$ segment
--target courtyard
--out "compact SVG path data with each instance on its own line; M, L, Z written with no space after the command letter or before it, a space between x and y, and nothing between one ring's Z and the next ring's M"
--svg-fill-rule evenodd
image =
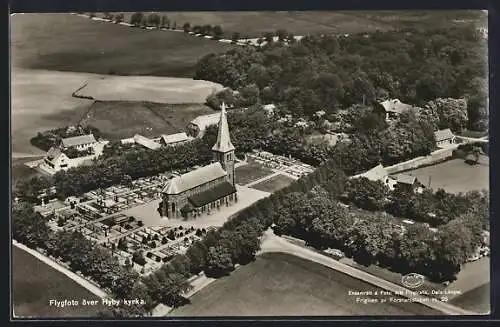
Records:
M207 215L194 219L187 220L179 219L171 219L161 218L158 209L161 199L157 199L147 203L129 209L122 212L123 214L135 217L137 219L143 221L145 226L155 227L156 226L178 226L199 228L218 227L222 226L227 219L241 210L249 206L262 198L269 196L270 193L238 185L236 187L238 194L238 201L230 206L228 207L221 206L221 209L209 215Z

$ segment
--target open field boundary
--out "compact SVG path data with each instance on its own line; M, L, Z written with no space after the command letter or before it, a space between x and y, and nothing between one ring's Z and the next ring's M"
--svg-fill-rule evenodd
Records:
M458 144L450 148L440 149L436 150L427 156L422 156L411 159L407 161L403 162L390 166L384 167L389 174L393 174L413 169L419 168L423 166L436 164L449 158L452 156L454 150L458 148Z
M449 315L474 315L475 313L438 300L433 298L422 295L412 298L413 292L405 288L342 263L336 260L295 244L293 244L282 238L275 235L271 231L267 231L263 238L262 250L259 253L274 252L288 253L317 263L373 285L407 298L413 302L421 304Z
M92 293L101 298L109 298L108 294L91 282L68 269L57 262L47 257L39 252L24 245L14 240L13 239L12 244L18 248L34 256L34 257L60 272L80 285Z

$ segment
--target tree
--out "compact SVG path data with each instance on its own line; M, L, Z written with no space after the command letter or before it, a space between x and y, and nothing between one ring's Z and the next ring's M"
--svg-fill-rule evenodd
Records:
M191 27L191 26L189 22L187 22L183 24L183 28L184 32L188 33L189 31L190 33Z
M206 261L206 266L204 270L206 275L213 277L218 277L226 275L235 268L234 267L231 256L230 252L224 247L219 245L217 246L212 246L208 249L208 253Z
M243 106L250 106L256 104L259 100L259 89L257 85L253 84L243 87L240 93L242 99L240 104Z
M345 189L346 194L345 195L346 200L353 203L360 208L372 211L377 211L381 210L385 207L386 199L389 189L380 181L372 181L364 177L349 179L346 184Z
M161 19L159 15L155 13L153 13L149 15L147 19L147 25L149 26L153 26L158 28L159 27L161 23Z
M120 14L116 14L114 18L114 22L117 24L121 23L122 21L123 23L124 18L124 14L122 13L118 13Z
M220 25L215 25L212 30L212 34L213 34L215 40L219 40L223 35L223 31Z
M141 251L135 251L132 256L132 261L142 266L144 266L146 263L146 261L143 255L143 252Z
M240 37L240 33L236 32L233 32L231 37L232 43L237 43Z
M142 12L134 12L136 13L132 14L130 21L130 24L135 25L133 26L139 27L143 21L144 15Z
M276 32L276 36L277 36L279 41L282 42L284 42L286 38L287 40L288 32L286 30L282 29L278 29Z

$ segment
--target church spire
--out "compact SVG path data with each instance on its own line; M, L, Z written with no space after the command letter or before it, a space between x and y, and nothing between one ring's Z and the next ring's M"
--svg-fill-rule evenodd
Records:
M223 101L221 108L221 112L219 124L218 129L218 135L216 144L213 146L212 151L220 152L224 153L235 150L235 148L230 140L230 136L225 109L226 109L225 103Z

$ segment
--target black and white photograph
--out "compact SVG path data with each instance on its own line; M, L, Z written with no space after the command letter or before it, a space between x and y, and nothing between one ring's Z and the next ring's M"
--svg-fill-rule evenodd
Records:
M427 10L353 11L174 11L39 13L10 13L11 149L11 319L166 319L216 317L474 316L490 314L490 221L488 12L484 10Z

